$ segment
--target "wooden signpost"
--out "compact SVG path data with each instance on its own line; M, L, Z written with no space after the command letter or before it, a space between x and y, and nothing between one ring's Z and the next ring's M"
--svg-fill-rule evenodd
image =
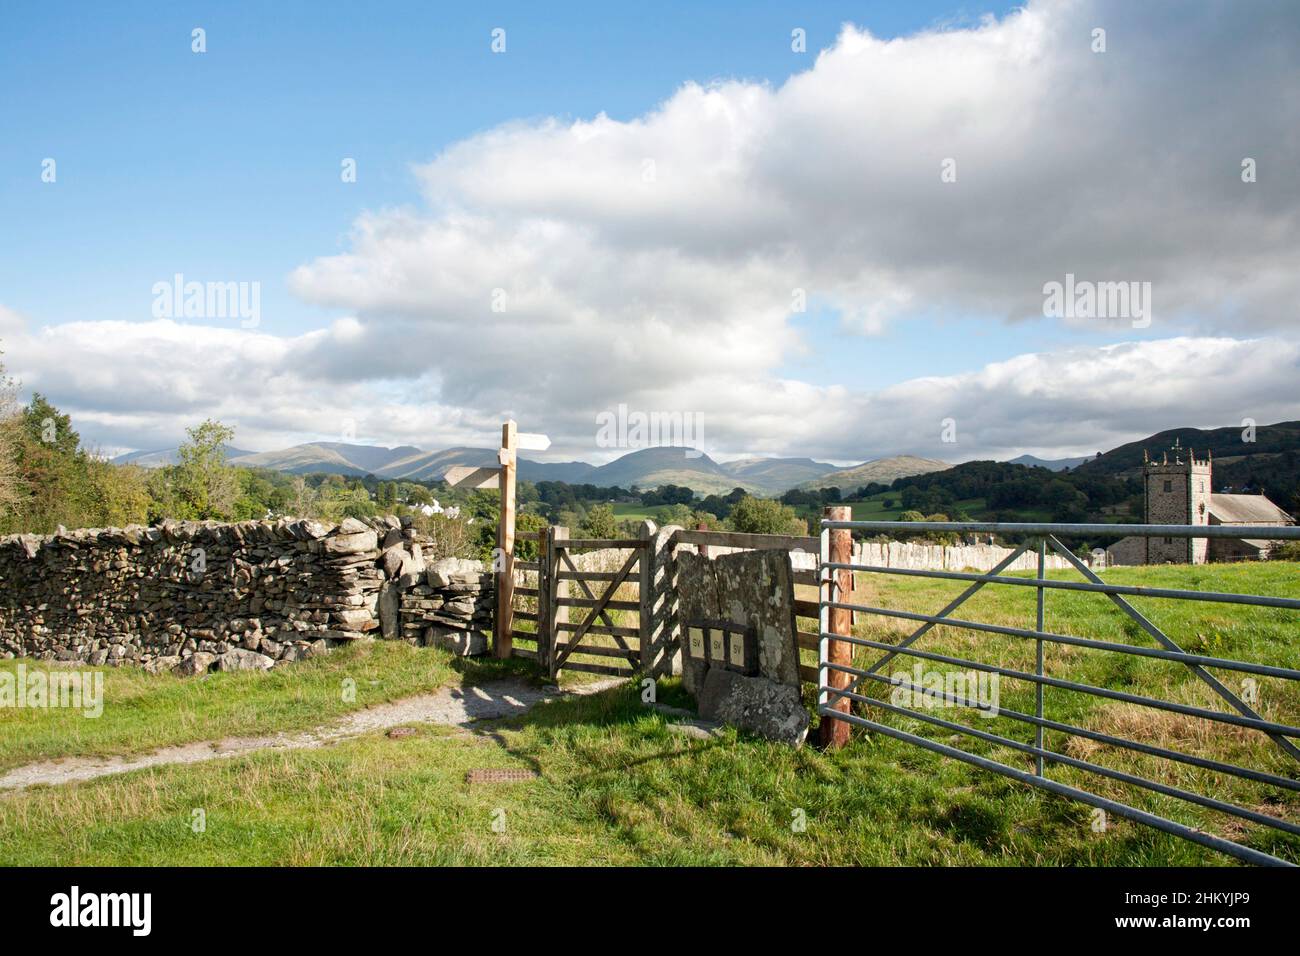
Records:
M512 652L512 612L516 502L517 449L544 450L551 444L548 436L537 434L518 434L516 421L508 420L503 424L497 467L452 466L443 476L448 485L477 489L498 488L501 496L497 534L497 549L495 557L497 607L493 635L494 655L499 658L508 658Z

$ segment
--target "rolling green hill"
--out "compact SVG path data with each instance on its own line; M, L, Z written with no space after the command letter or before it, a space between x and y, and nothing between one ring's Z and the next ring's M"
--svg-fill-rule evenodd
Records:
M835 466L808 458L756 458L752 457L725 462L720 465L724 471L742 481L756 485L769 493L776 494L798 486L803 482L813 480L836 470Z
M1163 431L1138 441L1128 443L1091 459L1074 470L1076 475L1090 477L1135 477L1140 475L1144 450L1154 458L1169 450L1176 440L1183 449L1192 449L1199 460L1208 454L1213 456L1213 483L1215 491L1261 492L1284 509L1294 512L1300 504L1300 420L1256 426L1253 442L1244 440L1244 429L1240 426L1211 429L1180 428Z
M848 468L835 470L802 483L797 487L807 490L836 487L848 493L873 482L887 484L899 478L945 470L952 467L948 462L907 455L902 455L870 461Z
M583 478L584 482L600 486L650 489L669 484L685 486L702 495L713 493L724 494L736 487L741 487L748 491L761 493L762 489L758 483L740 478L730 473L706 454L682 447L654 447L634 451L606 465L596 468Z

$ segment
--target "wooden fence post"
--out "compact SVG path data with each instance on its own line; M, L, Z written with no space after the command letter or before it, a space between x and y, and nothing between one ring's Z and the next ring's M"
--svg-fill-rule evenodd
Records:
M538 531L537 564L537 619L536 623L537 643L537 662L540 669L549 673L549 655L551 642L552 584L551 551L551 528L545 527Z
M639 537L646 543L640 552L639 562L638 601L639 605L638 618L640 653L640 668L643 677L648 676L654 679L655 651L653 612L654 601L653 546L657 527L650 520L642 521L639 531Z
M847 601L852 587L852 570L838 570L827 574L820 584L823 601ZM822 715L820 727L820 741L823 747L833 749L841 747L849 742L851 724ZM852 562L852 532L847 529L830 529L829 534L829 562L847 564ZM852 611L839 608L829 608L827 616L827 633L851 636L852 624ZM852 645L847 641L827 640L827 661L838 665L852 666ZM841 671L826 669L826 686L836 689L848 688L852 676ZM823 517L830 520L843 521L852 520L852 508L847 506L825 507ZM850 712L851 702L846 696L831 700L830 707L834 710L846 713Z
M560 559L560 548L569 537L568 528L564 526L552 526L549 530L548 559L550 563L548 576L549 590L548 602L550 619L547 626L549 644L547 649L546 670L549 676L553 678L557 675L554 665L556 657L556 646L563 633L560 628L560 623L569 623L569 608L559 604L559 600L569 596L569 581L559 579L563 569Z
M512 652L513 577L514 569L516 472L516 445L517 425L512 419L503 423L501 447L499 454L500 469L499 484L501 498L497 540L502 569L497 576L497 604L496 627L494 631L494 651L497 658L509 658Z
M709 546L706 544L697 545L697 551L700 556L705 558L709 557ZM696 526L696 531L709 531L707 524L703 522L699 522Z

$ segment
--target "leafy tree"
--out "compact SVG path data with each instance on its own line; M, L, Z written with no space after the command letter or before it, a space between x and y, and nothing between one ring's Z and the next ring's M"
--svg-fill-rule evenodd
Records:
M5 523L13 530L42 533L53 532L60 523L68 527L84 527L102 524L105 490L96 485L96 476L92 474L93 459L80 446L79 436L71 429L70 419L37 393L13 424L9 437L18 498L12 504Z
M88 457L86 461L90 483L96 497L96 525L110 527L120 527L132 524L142 524L148 522L152 501L149 491L147 470L135 465L116 465L99 458Z
M235 470L225 464L226 448L234 436L234 430L211 418L187 430L187 439L178 449L179 462L170 475L176 505L183 514L177 516L201 519L226 519L233 515L239 491L239 480Z
M614 538L618 536L618 524L611 505L606 504L597 504L590 509L581 525L581 532L584 537L597 538Z
M738 532L776 534L793 534L802 535L807 533L807 523L798 518L792 508L774 499L763 499L745 495L733 507L729 520L733 530Z
M16 409L16 388L12 380L5 375L4 368L0 363L0 516L7 520L22 499L21 477L17 462L17 454L21 441L21 418Z
M684 528L694 528L696 523L694 519L694 513L691 508L684 504L675 504L660 509L658 521L661 526L678 525Z
M543 516L530 512L522 512L516 515L516 532L536 532L544 530L547 526L547 522ZM517 538L514 550L515 556L522 560L537 560L539 553L539 543L534 540Z

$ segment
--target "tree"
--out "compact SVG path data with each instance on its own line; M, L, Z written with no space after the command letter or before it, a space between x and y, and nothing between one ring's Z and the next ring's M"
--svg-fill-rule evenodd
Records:
M597 504L590 509L581 526L581 531L584 537L608 539L618 537L618 527L616 518L610 505L606 504Z
M8 518L17 506L22 497L21 478L17 463L17 452L21 439L22 421L16 406L16 384L5 374L4 367L0 362L0 514Z
M80 437L72 430L69 417L61 413L38 392L14 421L10 432L12 460L16 471L18 500L11 507L5 523L13 530L50 534L60 523L71 528L101 524L103 494L90 473L92 460L80 447Z
M774 499L761 499L745 495L733 507L729 520L734 531L747 533L788 534L803 535L807 533L807 523L797 517L793 509Z
M236 470L225 465L226 448L234 436L234 430L213 419L209 419L187 430L187 440L178 449L179 462L171 475L177 503L186 514L177 516L203 519L222 519L232 516L239 489Z
M660 509L658 513L658 521L661 526L676 525L686 528L695 528L694 514L691 508L684 504L674 504Z
M290 515L296 517L309 517L315 514L316 492L307 482L305 478L300 475L293 478L287 505L287 509Z
M142 524L148 521L152 503L146 470L136 465L115 465L102 459L88 457L86 461L90 483L96 498L96 517L94 523L99 526L120 527L132 524Z

